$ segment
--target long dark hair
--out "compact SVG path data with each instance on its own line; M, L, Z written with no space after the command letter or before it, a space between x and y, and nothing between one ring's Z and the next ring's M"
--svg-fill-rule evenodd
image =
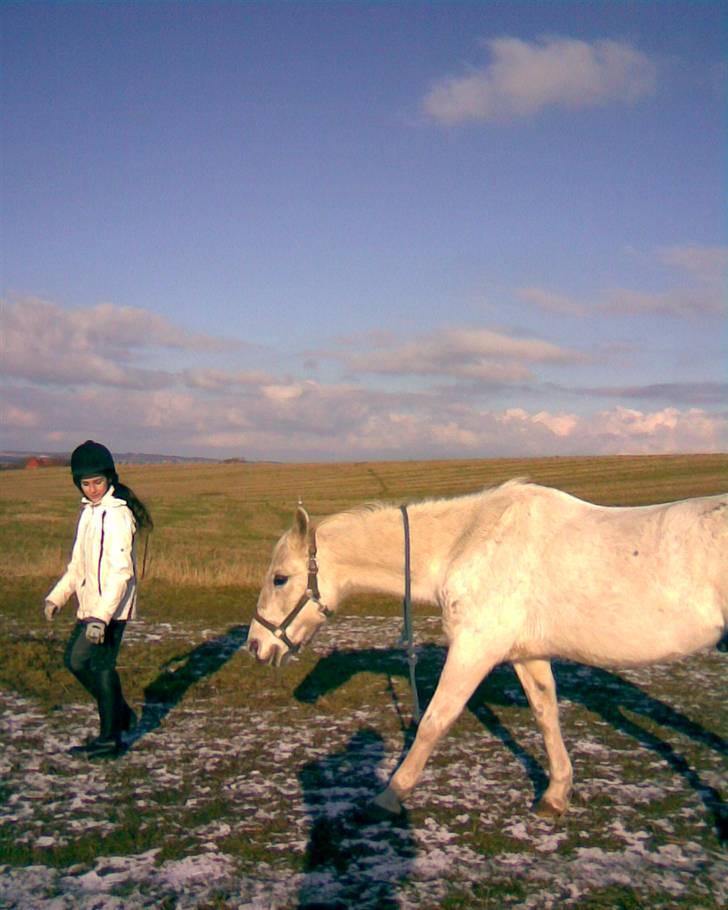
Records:
M134 516L139 530L144 530L151 531L154 526L150 512L145 505L138 497L131 488L119 481L118 475L115 471L106 473L110 482L114 488L114 495L125 502Z

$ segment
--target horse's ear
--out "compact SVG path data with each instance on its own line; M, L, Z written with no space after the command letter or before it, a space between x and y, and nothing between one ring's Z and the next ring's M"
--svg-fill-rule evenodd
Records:
M307 539L310 522L308 514L302 505L299 504L296 510L294 526L294 533L300 540L304 544Z

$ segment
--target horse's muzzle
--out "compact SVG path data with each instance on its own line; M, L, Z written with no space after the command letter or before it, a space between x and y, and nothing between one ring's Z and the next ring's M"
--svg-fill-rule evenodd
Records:
M259 649L259 642L254 639L248 639L248 641L246 642L244 650L253 657L257 658L258 653Z
M265 660L261 655L260 642L256 639L249 639L246 645L246 651L259 663L265 664L271 662L273 648Z
M246 651L260 664L277 667L286 662L286 658L290 655L288 651L283 652L283 649L277 646L272 646L265 657L262 655L260 642L256 639L249 639L246 645Z

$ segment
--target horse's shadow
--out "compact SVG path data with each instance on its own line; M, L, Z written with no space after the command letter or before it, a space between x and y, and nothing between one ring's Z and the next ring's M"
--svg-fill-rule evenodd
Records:
M602 669L558 661L552 663L559 699L579 703L622 733L632 737L643 746L659 755L698 795L712 818L720 842L728 841L728 808L717 790L702 779L683 756L667 741L634 721L627 712L638 715L662 727L669 728L724 756L728 755L728 743L720 736L704 728L680 712L614 673ZM526 698L511 667L501 664L488 675L468 703L468 708L487 730L501 741L521 764L531 780L537 802L546 788L548 781L543 766L520 745L490 705L506 707L529 707ZM321 659L295 690L294 695L300 701L310 703L343 685L360 672L377 673L390 677L409 677L408 665L400 649L373 649L335 651ZM445 647L428 644L418 648L417 678L420 696L424 708L434 692L446 655ZM413 732L407 729L403 757L411 742ZM394 689L390 686L396 708L402 720L402 713Z
M240 649L247 639L248 625L235 625L224 634L206 641L192 649L171 658L161 665L159 674L144 690L144 701L138 725L128 739L130 746L148 733L159 727L165 717L182 699L190 687L217 672Z
M297 910L343 910L350 907L372 906L380 910L394 910L400 906L396 893L398 885L408 879L416 853L406 812L393 824L389 822L375 822L362 817L360 807L363 800L372 798L381 787L376 770L386 757L383 739L379 733L369 728L362 728L351 737L343 749L305 764L299 773L305 808L310 822L310 831L304 862L305 875L299 889Z

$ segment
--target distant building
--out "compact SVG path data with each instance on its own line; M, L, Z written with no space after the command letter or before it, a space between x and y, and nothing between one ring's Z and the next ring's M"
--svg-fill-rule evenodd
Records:
M68 463L67 459L58 456L36 455L28 457L25 462L24 467L31 470L53 466L61 466Z

